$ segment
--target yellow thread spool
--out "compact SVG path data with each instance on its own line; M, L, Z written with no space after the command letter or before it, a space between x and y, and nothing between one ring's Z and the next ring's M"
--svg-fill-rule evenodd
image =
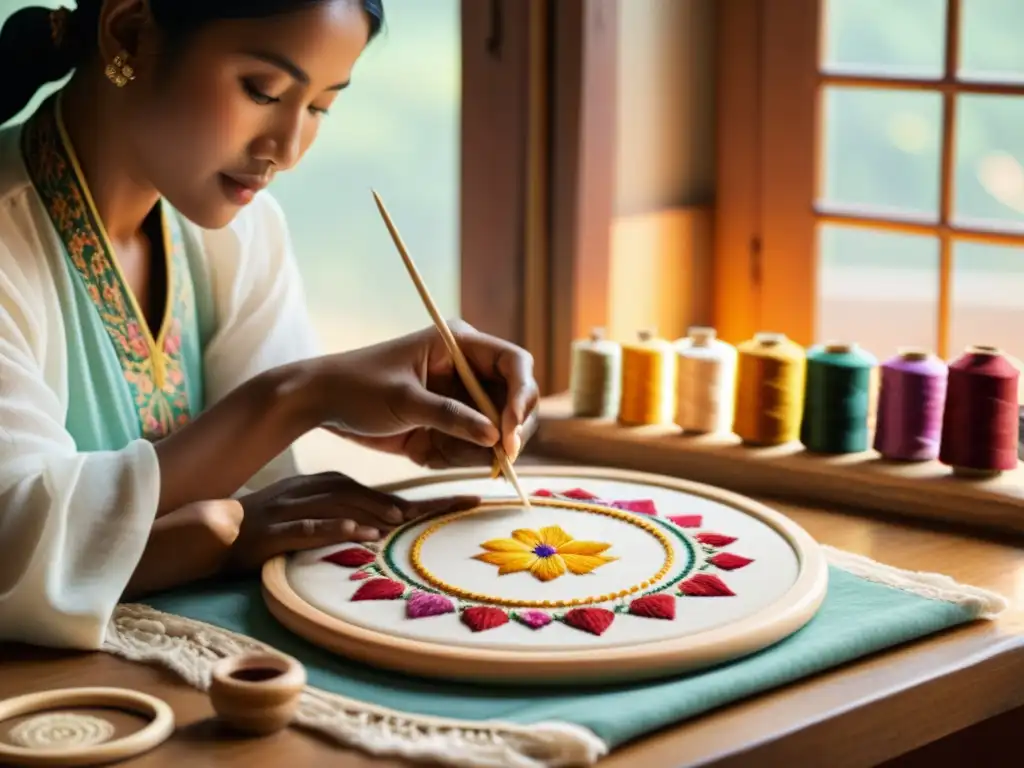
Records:
M746 443L757 445L776 445L799 440L806 374L806 354L803 348L780 333L757 333L754 338L738 345L737 395L734 431Z
M623 425L634 426L671 423L674 416L676 364L674 349L669 342L654 337L651 331L639 331L637 343L623 345L621 354L622 376L619 421Z

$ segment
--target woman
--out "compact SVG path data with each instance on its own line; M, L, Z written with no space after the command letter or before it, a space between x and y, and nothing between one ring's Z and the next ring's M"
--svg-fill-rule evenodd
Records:
M111 612L121 598L215 574L251 570L271 555L352 540L373 540L405 518L472 505L476 499L441 499L414 504L363 487L343 475L298 476L289 445L317 427L432 467L489 461L498 440L515 457L532 429L537 393L529 355L512 345L456 324L461 345L503 408L500 431L468 404L440 338L433 328L351 353L317 357L284 219L264 186L298 163L384 18L380 0L80 0L74 11L28 8L9 17L0 33L0 61L8 74L0 88L0 124L10 123L43 84L74 72L68 84L22 124L0 130L0 545L0 639L85 648L100 646Z

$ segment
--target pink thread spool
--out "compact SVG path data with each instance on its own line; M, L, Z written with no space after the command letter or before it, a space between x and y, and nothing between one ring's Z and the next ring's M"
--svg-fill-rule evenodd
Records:
M905 461L927 461L936 459L939 454L942 434L943 414L947 389L948 368L941 360L924 350L906 349L884 363L881 368L881 379L874 440L874 447L884 458Z

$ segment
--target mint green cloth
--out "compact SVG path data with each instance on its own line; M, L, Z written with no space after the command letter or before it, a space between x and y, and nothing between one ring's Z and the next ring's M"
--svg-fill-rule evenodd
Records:
M798 633L758 654L715 669L662 681L570 691L564 689L475 687L407 677L345 661L306 642L279 625L265 607L257 580L250 580L164 594L146 602L155 609L201 621L260 640L299 659L307 666L310 685L355 699L410 713L478 721L497 719L524 724L546 721L562 721L589 728L612 747L660 728L892 646L929 635L973 619L970 609L951 603L928 599L863 579L832 566L828 594L817 616Z

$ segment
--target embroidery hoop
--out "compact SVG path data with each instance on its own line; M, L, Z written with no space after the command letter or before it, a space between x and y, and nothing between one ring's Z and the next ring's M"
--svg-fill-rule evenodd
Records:
M138 691L105 687L85 687L37 692L0 701L0 722L21 716L66 708L115 708L149 717L150 721L141 729L124 737L79 748L65 749L39 749L17 746L0 742L0 760L4 765L21 766L80 766L99 765L134 757L150 750L162 743L173 733L175 725L173 711L164 701Z
M286 628L319 646L350 659L391 670L424 677L515 685L564 683L597 684L625 680L648 679L694 671L754 653L781 640L804 626L816 613L824 599L828 581L828 567L819 545L800 527L775 510L743 496L706 485L658 475L605 468L539 467L521 469L520 478L544 479L550 486L563 477L618 481L672 491L722 504L766 526L790 547L798 563L796 579L780 598L739 620L676 638L586 650L482 648L444 642L426 642L362 626L322 610L300 596L288 578L288 557L274 558L263 567L263 595L269 610ZM484 480L490 476L486 470L453 470L381 487L385 491L395 493L458 481Z

